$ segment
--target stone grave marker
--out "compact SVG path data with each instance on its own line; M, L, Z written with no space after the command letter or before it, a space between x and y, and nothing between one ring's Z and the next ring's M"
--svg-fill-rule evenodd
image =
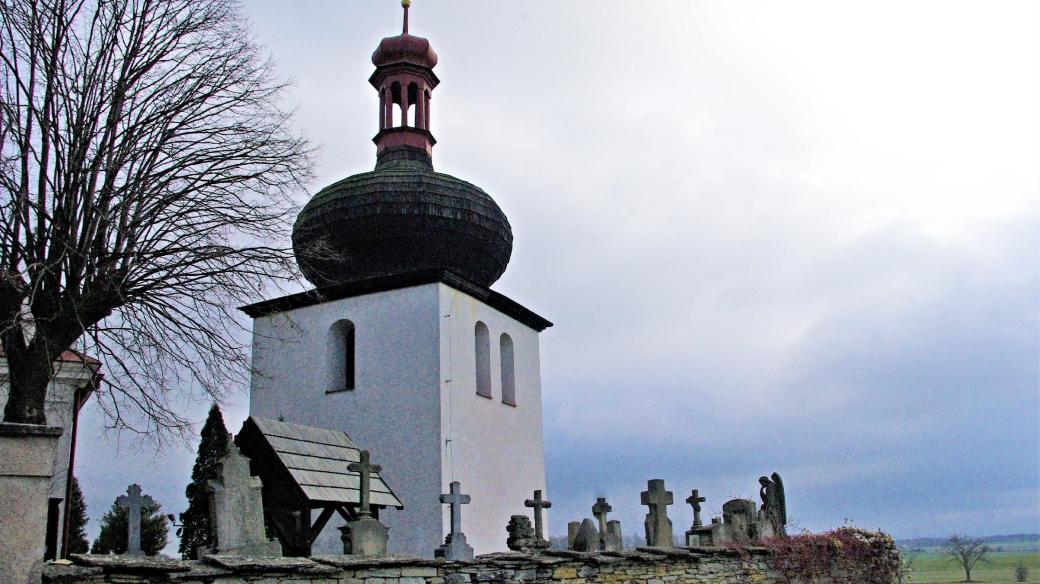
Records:
M466 538L461 528L461 505L471 503L471 497L461 493L461 486L457 480L450 483L449 493L440 495L440 503L450 505L450 533L446 536L444 544L435 550L435 557L440 557L450 560L468 560L474 558L474 549L468 545Z
M209 481L209 490L212 497L211 522L216 533L216 548L213 553L258 557L281 556L281 544L276 540L268 540L264 522L261 479L250 474L250 459L240 453L239 447L230 442L227 453L220 463L220 481Z
M602 548L604 551L622 551L623 546L619 521L607 521L607 514L612 511L612 506L609 505L604 497L599 497L592 508L592 512L598 523Z
M533 510L536 547L541 548L548 548L548 542L544 536L542 511L551 507L552 502L543 498L542 490L534 490L533 499L525 499L525 507L532 508Z
M360 461L348 464L348 469L360 474L360 504L357 518L341 528L344 554L349 555L372 556L386 555L389 529L375 518L371 511L371 475L380 471L382 467L371 463L370 454L367 450L361 450L360 455Z
M603 550L600 533L595 523L592 519L586 518L581 523L578 529L571 548L573 551L586 552L595 552Z
M646 534L647 545L651 547L674 547L672 525L667 515L667 506L673 504L673 494L665 489L664 481L660 479L648 480L648 490L641 493L641 504L649 507L649 512L646 516L644 523Z
M122 495L117 498L116 503L120 507L128 510L128 543L126 555L137 556L144 555L141 545L141 529L142 509L156 505L154 501L149 495L141 496L142 488L136 483L130 485L127 490L127 495Z

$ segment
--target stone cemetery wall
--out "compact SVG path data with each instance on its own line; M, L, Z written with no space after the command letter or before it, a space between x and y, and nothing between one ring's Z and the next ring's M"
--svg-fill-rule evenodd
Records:
M481 556L471 561L451 561L410 558L362 558L347 556L319 556L311 558L274 558L246 560L235 556L210 556L199 562L166 561L114 556L75 556L73 565L48 565L44 574L44 582L68 584L141 584L155 582L194 584L472 584L496 582L552 584L611 583L651 584L685 583L706 584L894 584L898 555L889 538L881 546L874 546L874 557L858 557L854 563L837 558L816 557L811 570L790 569L789 557L778 562L777 550L765 547L724 548L714 547L671 548L642 548L637 551L594 553L548 551L536 555L514 552Z

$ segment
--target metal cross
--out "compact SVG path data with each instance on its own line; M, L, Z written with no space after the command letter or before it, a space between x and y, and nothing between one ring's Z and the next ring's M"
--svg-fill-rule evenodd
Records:
M367 517L371 516L370 505L370 490L371 474L381 472L381 466L370 463L370 453L366 450L361 450L360 455L360 462L356 462L348 464L348 470L360 473L360 509L359 516L363 517Z
M542 490L534 490L534 498L525 500L525 507L534 508L534 519L536 540L540 541L544 540L543 533L543 525L542 510L551 507L552 502L542 498Z
M602 534L606 534L606 514L612 511L612 507L607 503L606 498L599 497L591 509L594 516L598 520L600 533Z
M701 497L698 490L694 489L692 492L691 496L686 499L686 502L692 506L694 514L694 520L693 527L699 527L703 526L700 514L701 510L701 503L706 501L705 497Z
M641 504L649 506L651 514L663 513L666 512L665 506L673 504L673 493L664 489L664 480L656 479L648 481L648 490L641 493Z
M131 484L127 490L127 495L119 496L116 501L118 506L128 510L128 543L126 555L144 555L141 545L141 530L142 508L155 506L154 500L149 496L141 496L141 487L137 484Z
M444 504L449 504L451 509L450 522L450 530L451 534L456 534L461 533L461 505L470 503L472 498L468 495L461 494L461 487L459 481L454 481L450 483L449 493L440 495L440 502Z

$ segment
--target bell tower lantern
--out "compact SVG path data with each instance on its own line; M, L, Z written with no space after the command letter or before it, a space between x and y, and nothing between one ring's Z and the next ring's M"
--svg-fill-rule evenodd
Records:
M379 132L373 139L377 146L377 155L394 146L408 146L421 149L432 156L432 148L436 141L430 131L430 116L431 94L440 81L432 71L439 59L427 39L409 34L408 27L408 12L411 0L403 0L403 30L401 35L384 38L371 57L376 69L369 81L379 94Z

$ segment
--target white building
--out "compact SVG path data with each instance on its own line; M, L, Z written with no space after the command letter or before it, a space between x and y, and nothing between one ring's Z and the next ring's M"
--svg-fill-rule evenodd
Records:
M491 197L470 183L432 170L431 93L439 82L432 70L438 59L427 40L407 33L407 7L404 34L384 39L372 58L376 71L369 80L379 93L376 170L339 181L317 193L300 213L292 236L300 268L319 289L242 308L254 319L250 415L344 431L361 447L370 450L384 477L405 505L404 511L386 510L380 518L390 527L390 551L429 557L448 531L449 515L438 499L457 480L473 501L462 510L463 530L477 554L505 550L506 526L512 514L530 513L523 501L545 485L538 334L552 323L488 287L504 272L513 247L510 223Z

